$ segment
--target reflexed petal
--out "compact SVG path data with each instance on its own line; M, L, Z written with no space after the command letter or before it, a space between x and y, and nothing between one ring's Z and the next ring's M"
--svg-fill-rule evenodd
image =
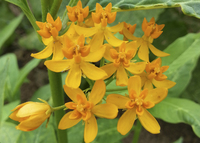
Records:
M107 76L106 72L103 70L99 68L92 64L84 62L81 62L80 67L83 73L84 74L90 79L95 80L99 80L105 77L106 76Z
M135 52L133 56L134 57L137 51L138 45L137 41L132 41L126 44L126 51L133 50L135 50Z
M116 85L119 86L126 86L128 83L128 77L126 72L123 66L121 65L120 65L117 70L116 75Z
M62 60L64 57L62 50L62 44L59 42L55 42L54 48L53 51L53 56L52 60Z
M53 42L53 37L52 36L49 38L43 38L42 36L42 42L46 45L47 45L51 42Z
M150 91L149 89L148 94L144 100L146 101L150 101L156 104L160 102L164 99L165 99L166 95L167 97L168 91L166 88L156 88L151 90Z
M106 86L103 80L100 80L96 81L93 87L89 96L89 101L93 103L95 105L101 101L105 94L106 88Z
M160 133L160 126L155 118L145 109L144 110L144 114L143 112L142 116L138 116L139 119L143 127L148 131L153 134L157 134Z
M118 109L116 105L109 103L105 103L107 104L101 104L97 105L92 108L92 113L97 116L101 118L113 119L117 116L118 112Z
M134 35L130 33L130 31L125 28L123 29L123 33L127 39L133 40L137 40L138 38L134 36Z
M99 29L98 27L86 28L75 25L74 24L75 30L79 35L82 35L82 33L84 37L89 37L95 34L95 32L96 34Z
M132 90L134 90L138 96L139 96L139 95L141 91L141 80L140 76L136 75L131 77L130 77L128 81L128 91L130 94Z
M130 63L130 66L129 67L125 67L127 70L133 74L139 74L143 72L146 66L146 62L138 62L136 63Z
M105 46L101 46L99 49L93 52L91 52L85 57L83 57L84 62L85 61L92 62L98 62L103 56L105 52L106 48Z
M103 69L107 74L108 75L103 78L103 79L107 79L108 78L113 74L114 74L117 69L114 65L113 63L109 63L105 65L100 68Z
M102 30L99 30L93 37L89 44L90 45L91 45L90 49L92 53L93 52L99 50L103 43L104 39L104 35Z
M154 79L153 78L152 82L156 87L160 87L167 88L167 89L171 88L176 85L176 82L175 82L168 80L158 81Z
M118 121L117 127L118 133L119 131L122 135L126 135L131 129L134 123L136 116L136 111L134 110L136 110L134 107L133 109L129 109L120 117Z
M38 59L45 59L49 57L50 57L51 53L52 55L53 49L53 45L54 47L53 43L54 42L50 43L49 43L46 48L39 52L34 54L32 52L31 56Z
M84 141L87 143L92 142L95 138L97 134L98 130L97 122L96 119L93 114L92 114L90 119L86 121L85 121L84 136Z
M142 43L141 41L141 46L139 47L138 56L139 58L143 60L148 62L149 60L149 52L147 44L147 42L143 41Z
M79 88L74 89L69 87L65 85L63 86L64 88L64 90L67 95L70 99L76 103L78 102L77 99L77 95L81 96L83 100L84 99L86 101L87 101L86 97L82 90Z
M82 118L76 119L72 119L74 120L69 119L70 114L74 111L69 111L71 112L66 113L62 118L59 123L58 128L59 129L63 130L66 129L70 128L75 125L82 120L80 119Z
M109 29L105 29L104 31L104 35L107 42L113 46L115 47L119 47L124 41L121 40L117 38L109 31L107 30ZM125 42L127 42L126 40Z
M118 32L122 30L124 26L124 22L122 22L116 25L111 27L107 27L107 28L110 32L114 32L114 33Z
M82 73L81 71L80 64L78 64L74 63L73 65L72 63L71 69L69 71L67 76L65 80L65 84L70 87L73 88L78 88L80 86Z
M159 57L163 57L171 55L169 54L164 52L159 50L160 49L155 48L152 44L149 43L148 45L150 50L151 50L153 54Z
M125 105L130 99L127 97L123 96L119 94L109 94L107 97L106 102L109 103L115 104L119 109L125 109L126 108Z
M147 89L146 88L150 90L153 89L152 81L150 80L146 80L146 83L145 81L143 89Z
M106 48L104 55L104 58L109 61L112 62L113 62L113 60L110 54L110 49L115 49L109 44L103 44L107 47Z
M71 64L73 64L72 60L63 60L57 61L47 60L49 61L45 61L44 65L50 70L55 72L59 72L67 70L71 68Z

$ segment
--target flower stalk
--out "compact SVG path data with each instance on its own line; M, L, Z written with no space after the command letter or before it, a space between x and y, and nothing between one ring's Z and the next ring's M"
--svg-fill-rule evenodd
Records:
M133 127L135 127L134 130L134 136L132 142L133 143L138 143L140 134L142 129L142 126L139 120L137 120L136 125Z

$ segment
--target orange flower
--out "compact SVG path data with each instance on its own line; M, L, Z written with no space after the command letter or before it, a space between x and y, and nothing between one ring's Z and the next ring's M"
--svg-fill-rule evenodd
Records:
M141 90L141 79L140 77L136 75L137 76L132 76L128 81L128 87L129 97L127 97L117 94L112 94L108 95L107 99L107 103L111 103L116 105L119 109L127 109L123 115L120 118L117 125L117 130L123 135L127 134L131 129L137 116L144 128L148 131L154 134L160 133L160 127L157 121L156 120L147 110L153 107L158 103L162 101L167 95L168 91L166 88L158 88L150 90L146 89L142 91Z
M31 131L37 129L44 121L50 117L51 113L51 108L47 103L31 102L27 102L22 104L21 104L17 106L17 107L12 110L13 112L9 117L13 120L20 122L20 124L15 128L24 131Z
M137 38L133 36L134 32L135 32L136 24L132 25L125 22L124 21L124 26L123 30L119 32L120 34L124 35L124 36L123 40L126 41L128 41L128 39L135 40L137 40Z
M109 3L105 8L105 10L103 10L102 6L98 3L96 3L96 13L93 13L92 11L92 18L95 24L96 22L97 24L101 23L102 27L106 27L107 25L108 22L109 24L114 22L116 17L116 12L112 12L111 14L112 4L113 3Z
M66 129L70 128L75 125L82 120L83 120L85 124L84 135L84 141L88 143L88 142L92 142L95 138L97 134L98 130L96 119L94 115L95 115L102 118L112 119L116 117L118 113L118 108L113 104L108 103L104 104L97 104L101 101L105 94L106 88L104 81L100 80L96 81L90 94L88 101L81 89L72 89L64 85L64 88L65 92L70 98L73 102L64 103L66 107L73 110L64 115L61 120L58 126L58 128L63 130Z
M85 7L83 10L82 5L82 4L81 0L79 0L76 6L72 7L68 6L66 6L68 13L67 12L69 19L73 22L74 22L78 20L78 22L82 22L84 21L84 17L85 18L88 16L89 12L89 6Z
M46 21L48 21L43 23L43 22L36 21L36 23L40 29L41 30L37 31L39 35L40 34L42 37L46 38L50 38L52 35L54 38L58 36L58 32L60 31L62 27L62 23L60 19L60 17L58 17L54 22L54 20L49 12L47 15Z
M123 42L119 48L119 51L118 51L109 45L107 45L107 50L105 53L104 58L111 62L100 68L102 69L109 75L104 78L105 79L109 77L116 72L116 85L122 86L126 86L128 83L128 78L127 71L131 72L133 74L139 74L143 72L145 68L146 64L146 62L131 63L131 59L135 56L136 52L136 42L132 42L125 44L125 42Z
M68 86L72 88L78 88L81 82L81 78L82 74L86 75L89 79L95 80L99 80L106 76L106 72L92 64L88 63L91 62L96 62L100 60L102 58L105 51L105 47L103 45L98 51L94 52L90 52L90 45L84 45L85 41L85 39L83 35L80 36L77 41L72 41L69 37L65 35L64 38L64 45L63 52L64 56L68 59L62 60L53 60L45 61L45 63L44 63L47 67L49 69L55 72L60 72L64 71L69 70L69 72L64 83Z
M170 66L162 66L161 68L161 58L157 58L159 59L156 59L150 63L150 61L146 66L146 74L145 72L141 74L143 85L144 83L144 90L145 88L152 89L153 89L153 85L155 85L157 87L169 88L167 89L174 87L176 83L172 81L168 80L167 81L167 76L163 74L169 67Z

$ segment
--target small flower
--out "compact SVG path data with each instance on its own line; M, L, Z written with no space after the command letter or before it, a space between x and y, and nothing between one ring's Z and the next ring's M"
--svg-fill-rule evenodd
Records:
M109 3L105 8L105 10L103 10L102 6L98 3L96 3L96 13L92 12L92 18L94 22L94 23L98 24L101 23L102 27L106 27L108 22L109 24L114 22L116 17L116 12L112 12L111 14L112 4L113 3Z
M176 83L172 81L168 80L167 81L167 76L163 74L169 67L170 66L162 66L161 68L161 58L157 58L159 59L156 59L150 63L150 61L146 66L146 74L145 72L141 74L142 80L142 81L144 84L144 90L145 88L152 89L153 89L153 84L156 88L157 87L169 88L167 89L174 87Z
M66 6L68 12L67 14L69 18L72 22L74 22L78 20L78 22L82 22L84 21L84 17L85 18L88 16L89 12L89 6L85 7L83 10L82 5L82 4L81 0L79 0L76 6L72 7L68 6Z
M136 24L132 25L125 22L124 21L124 26L123 30L119 32L120 34L124 35L124 36L123 40L126 41L128 41L128 39L135 40L137 40L137 37L133 36L134 32L135 32Z
M168 91L166 88L158 88L150 90L146 89L145 88L142 92L141 89L141 80L140 76L135 75L137 76L132 76L128 81L128 87L129 97L127 97L117 94L112 94L108 95L107 99L107 103L111 103L116 105L119 109L126 109L125 113L121 116L118 122L117 127L118 132L119 132L123 135L127 134L131 129L137 116L137 117L145 129L151 133L155 134L160 133L160 127L157 121L156 120L147 110L153 107L158 103L162 101L167 95Z
M75 125L82 120L83 120L85 124L84 135L84 141L88 143L88 142L92 142L95 138L97 134L98 130L97 122L95 116L93 115L95 115L102 118L112 119L116 117L118 113L118 108L113 104L108 103L102 104L97 104L101 101L105 94L106 88L105 84L103 80L98 80L100 81L96 81L92 89L88 100L87 99L85 95L82 91L82 90L78 88L76 89L72 89L64 85L64 90L65 92L70 98L73 102L64 103L66 107L73 110L64 115L60 121L58 128L63 130L66 129L70 128Z
M29 101L31 102L26 102L17 106L17 107L12 110L13 112L9 117L13 120L20 122L20 124L15 128L24 131L31 131L37 129L47 118L48 120L51 114L51 107L46 103L33 102Z
M110 46L108 45L107 44L107 49L105 53L104 58L111 62L100 68L102 69L109 75L104 78L108 78L109 77L116 72L116 85L121 86L126 86L128 83L128 78L127 71L131 72L133 74L139 74L143 72L145 68L146 64L146 62L144 62L132 63L131 60L135 55L137 50L136 49L136 42L132 42L125 44L125 42L123 42L119 48L119 50L118 51Z
M81 78L82 74L86 75L89 79L95 80L99 80L106 76L106 72L92 64L88 63L91 62L96 62L100 60L102 58L105 51L105 47L103 45L98 51L94 52L90 52L91 45L84 45L85 41L85 39L83 35L80 36L77 41L72 41L69 37L65 35L64 38L64 46L62 50L64 55L67 59L63 60L53 60L45 61L45 63L44 63L47 67L49 69L55 72L60 72L64 71L69 70L69 72L64 83L68 86L72 88L78 88L81 82Z
M58 17L54 22L54 20L51 15L49 12L47 15L46 21L48 21L43 23L43 22L36 21L36 23L40 29L41 30L37 31L39 35L40 34L42 37L46 38L50 38L51 36L56 37L58 36L58 32L60 31L62 27L62 23L60 19L60 17Z

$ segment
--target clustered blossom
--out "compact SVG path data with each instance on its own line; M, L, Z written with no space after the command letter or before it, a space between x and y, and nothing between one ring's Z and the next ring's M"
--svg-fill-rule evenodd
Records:
M47 13L47 22L36 22L40 30L36 32L42 36L42 41L47 47L39 53L31 54L33 58L44 59L53 55L52 59L48 60L44 63L49 70L56 72L68 72L65 80L64 91L72 101L65 103L66 108L73 110L64 115L59 123L58 128L64 130L72 127L83 119L85 127L84 132L84 142L92 142L95 138L97 134L98 128L95 116L103 118L112 119L116 117L118 113L118 109L125 109L124 113L119 119L117 126L117 130L123 135L127 134L131 129L137 117L146 130L154 134L160 133L160 127L157 121L147 110L153 107L158 103L162 101L167 95L168 89L173 87L176 83L167 79L167 76L163 74L170 67L161 65L161 57L169 56L169 54L161 51L152 45L154 39L158 38L163 33L164 24L160 25L156 24L154 17L148 22L145 17L142 25L142 29L145 34L141 37L136 37L133 35L137 24L132 25L124 22L122 22L112 27L107 26L115 21L117 12L112 12L112 3L110 3L104 8L98 3L96 3L96 11L91 14L92 17L87 19L89 12L89 6L83 8L80 0L75 7L66 6L68 11L67 15L72 22L67 32L59 37L59 35L62 25L61 21L59 17L54 21L51 15ZM10 117L11 119L21 122L16 128L25 131L30 131L36 129L43 122L51 116L51 107L45 103L26 102L16 107ZM106 91L106 84L103 82L109 78L113 79L116 78L116 86L127 86L129 95L111 94L107 96L106 103L102 104L101 100L104 96ZM79 88L82 77L95 81L93 87L90 87L91 93L85 93ZM155 55L159 57L150 63L149 59L149 49ZM107 62L99 67L95 66L92 62L97 62L105 58ZM124 36L123 40L119 39L113 35L118 32ZM142 61L142 63L132 59L137 55Z

